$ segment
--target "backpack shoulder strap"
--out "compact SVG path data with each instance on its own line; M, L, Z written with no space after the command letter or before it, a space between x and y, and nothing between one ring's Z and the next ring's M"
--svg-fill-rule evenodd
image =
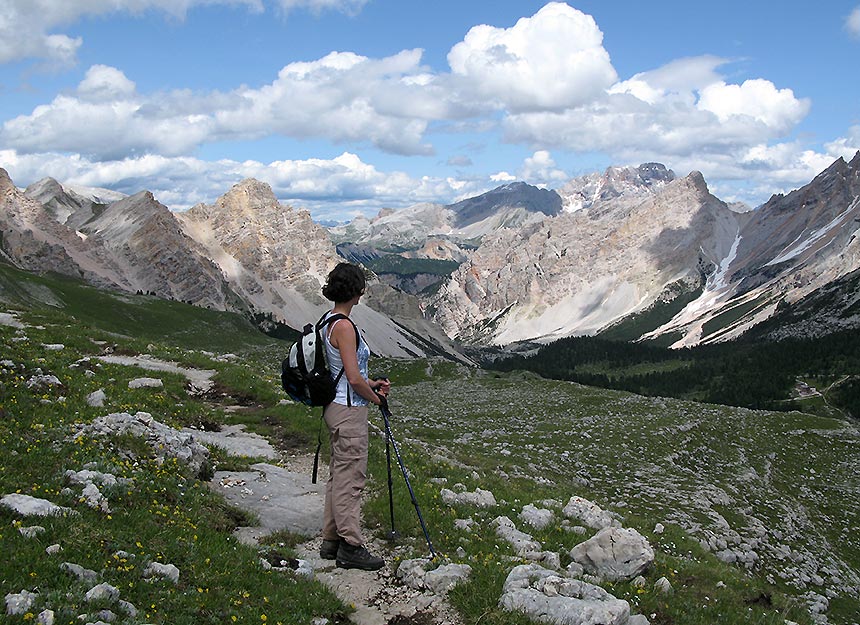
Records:
M337 321L344 319L348 320L353 327L356 338L356 350L361 343L361 336L355 323L347 316L341 313L336 313L326 318L329 313L324 313L323 315L317 323L316 327L318 331L322 331L327 326L332 324Z

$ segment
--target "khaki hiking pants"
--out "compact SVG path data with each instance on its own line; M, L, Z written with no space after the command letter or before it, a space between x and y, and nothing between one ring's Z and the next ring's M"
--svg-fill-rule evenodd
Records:
M343 539L353 545L359 546L365 543L360 527L361 497L366 482L368 451L368 406L356 407L331 403L324 409L324 418L330 434L331 448L330 475L326 487L322 537L327 540Z

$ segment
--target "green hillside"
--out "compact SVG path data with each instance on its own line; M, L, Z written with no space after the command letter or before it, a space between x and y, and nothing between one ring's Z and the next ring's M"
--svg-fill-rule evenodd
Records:
M450 597L466 624L522 625L528 621L497 606L506 573L522 560L493 532L492 519L506 515L568 564L570 548L594 533L576 534L556 523L540 531L522 526L518 516L527 503L556 510L575 495L590 499L648 538L657 554L641 588L625 581L603 585L654 624L813 623L808 608L815 596L827 597L829 623L844 625L856 622L860 603L860 545L855 526L860 514L860 434L848 422L797 412L767 412L639 395L545 379L523 372L498 373L462 368L446 361L382 361L371 363L374 371L393 379L392 424L437 552L474 568L469 582L453 590ZM0 495L19 493L45 498L76 511L75 515L38 520L46 532L27 539L17 529L37 524L0 507L0 592L38 591L39 608L50 606L64 625L103 606L84 605L79 581L58 566L72 561L98 573L140 611L116 622L131 624L280 623L345 622L350 610L319 582L261 568L259 552L231 538L232 528L252 522L248 514L227 505L203 483L214 468L243 468L256 459L231 457L214 449L211 466L192 476L177 462L157 464L144 441L128 438L73 437L76 426L109 413L145 411L171 427L244 423L289 452L312 452L319 414L293 404L282 405L276 370L285 344L260 334L238 316L137 296L104 293L75 283L0 267L0 446ZM133 367L87 361L108 350L115 354L147 354L215 371L216 395L190 396L181 375L163 373L164 389L128 389L127 380L148 373ZM389 529L384 443L372 436L366 525L379 536ZM68 484L65 471L93 467L132 481L109 490L110 513L88 507ZM395 512L404 546L417 558L427 552L406 488L395 478ZM440 489L492 491L499 505L487 510L443 503ZM150 561L175 563L182 571L178 585L143 582L141 568ZM101 388L107 392L105 407L89 407L85 397ZM750 556L749 565L721 561L720 551ZM59 386L29 386L36 375L56 375ZM653 590L655 581L666 576L674 590L669 596ZM472 530L456 529L455 519L474 520ZM278 534L285 550L302 539ZM53 543L63 546L60 556L45 552ZM375 429L381 425L377 414L370 414Z
M803 410L826 416L860 418L860 404L857 400L857 389L860 379L860 332L847 330L816 339L787 339L782 341L744 340L675 350L650 343L628 343L597 337L576 337L561 339L545 346L528 356L515 356L494 362L490 366L502 371L529 370L548 378L575 381L585 384L634 392L642 395L672 397L745 407L778 410ZM811 393L802 392L808 388L816 389Z

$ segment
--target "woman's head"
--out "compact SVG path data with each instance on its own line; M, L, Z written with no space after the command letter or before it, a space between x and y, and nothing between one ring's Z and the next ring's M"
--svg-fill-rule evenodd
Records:
M344 262L339 264L332 270L328 276L326 284L322 287L322 293L325 298L333 302L338 303L348 302L355 297L364 293L366 282L363 270L356 265Z

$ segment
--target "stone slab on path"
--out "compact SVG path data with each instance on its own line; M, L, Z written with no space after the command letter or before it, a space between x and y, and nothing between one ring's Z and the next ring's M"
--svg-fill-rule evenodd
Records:
M190 368L181 366L176 363L163 360L144 354L135 356L109 355L98 356L94 359L107 363L138 367L153 371L161 371L179 374L184 376L188 379L190 384L196 391L203 392L208 391L214 384L212 378L215 374L216 370Z
M214 432L188 428L182 428L183 432L192 434L197 442L207 445L220 447L225 450L228 454L236 456L246 456L256 458L277 459L279 455L277 451L265 437L251 432L246 432L244 424L222 426L220 431Z
M247 472L227 471L216 471L210 486L221 493L228 502L240 508L252 511L259 516L260 527L240 528L236 533L239 539L250 544L257 544L259 537L284 529L306 536L315 536L321 533L325 483L312 484L310 475L296 473L268 463L258 463L251 466L252 470Z
M321 538L325 483L328 478L328 466L322 464L317 485L311 483L312 454L280 458L291 467L286 468L267 463L253 464L250 471L217 471L209 484L212 489L222 494L229 503L241 509L254 512L259 518L260 526L238 528L234 534L238 540L256 547L261 538L276 531L285 530L310 537L308 541L296 547L296 555L307 562L313 570L315 579L330 588L344 603L354 605L356 610L349 618L354 625L386 625L393 620L407 624L413 616L426 614L418 621L435 625L460 625L461 620L443 597L405 587L396 580L395 569L397 562L411 553L410 549L372 540L369 545L371 550L385 557L387 565L380 571L365 571L337 568L334 560L324 560L319 557ZM262 437L242 431L241 427L228 426L217 432L191 431L199 442L221 446L234 455L278 458L278 454Z

